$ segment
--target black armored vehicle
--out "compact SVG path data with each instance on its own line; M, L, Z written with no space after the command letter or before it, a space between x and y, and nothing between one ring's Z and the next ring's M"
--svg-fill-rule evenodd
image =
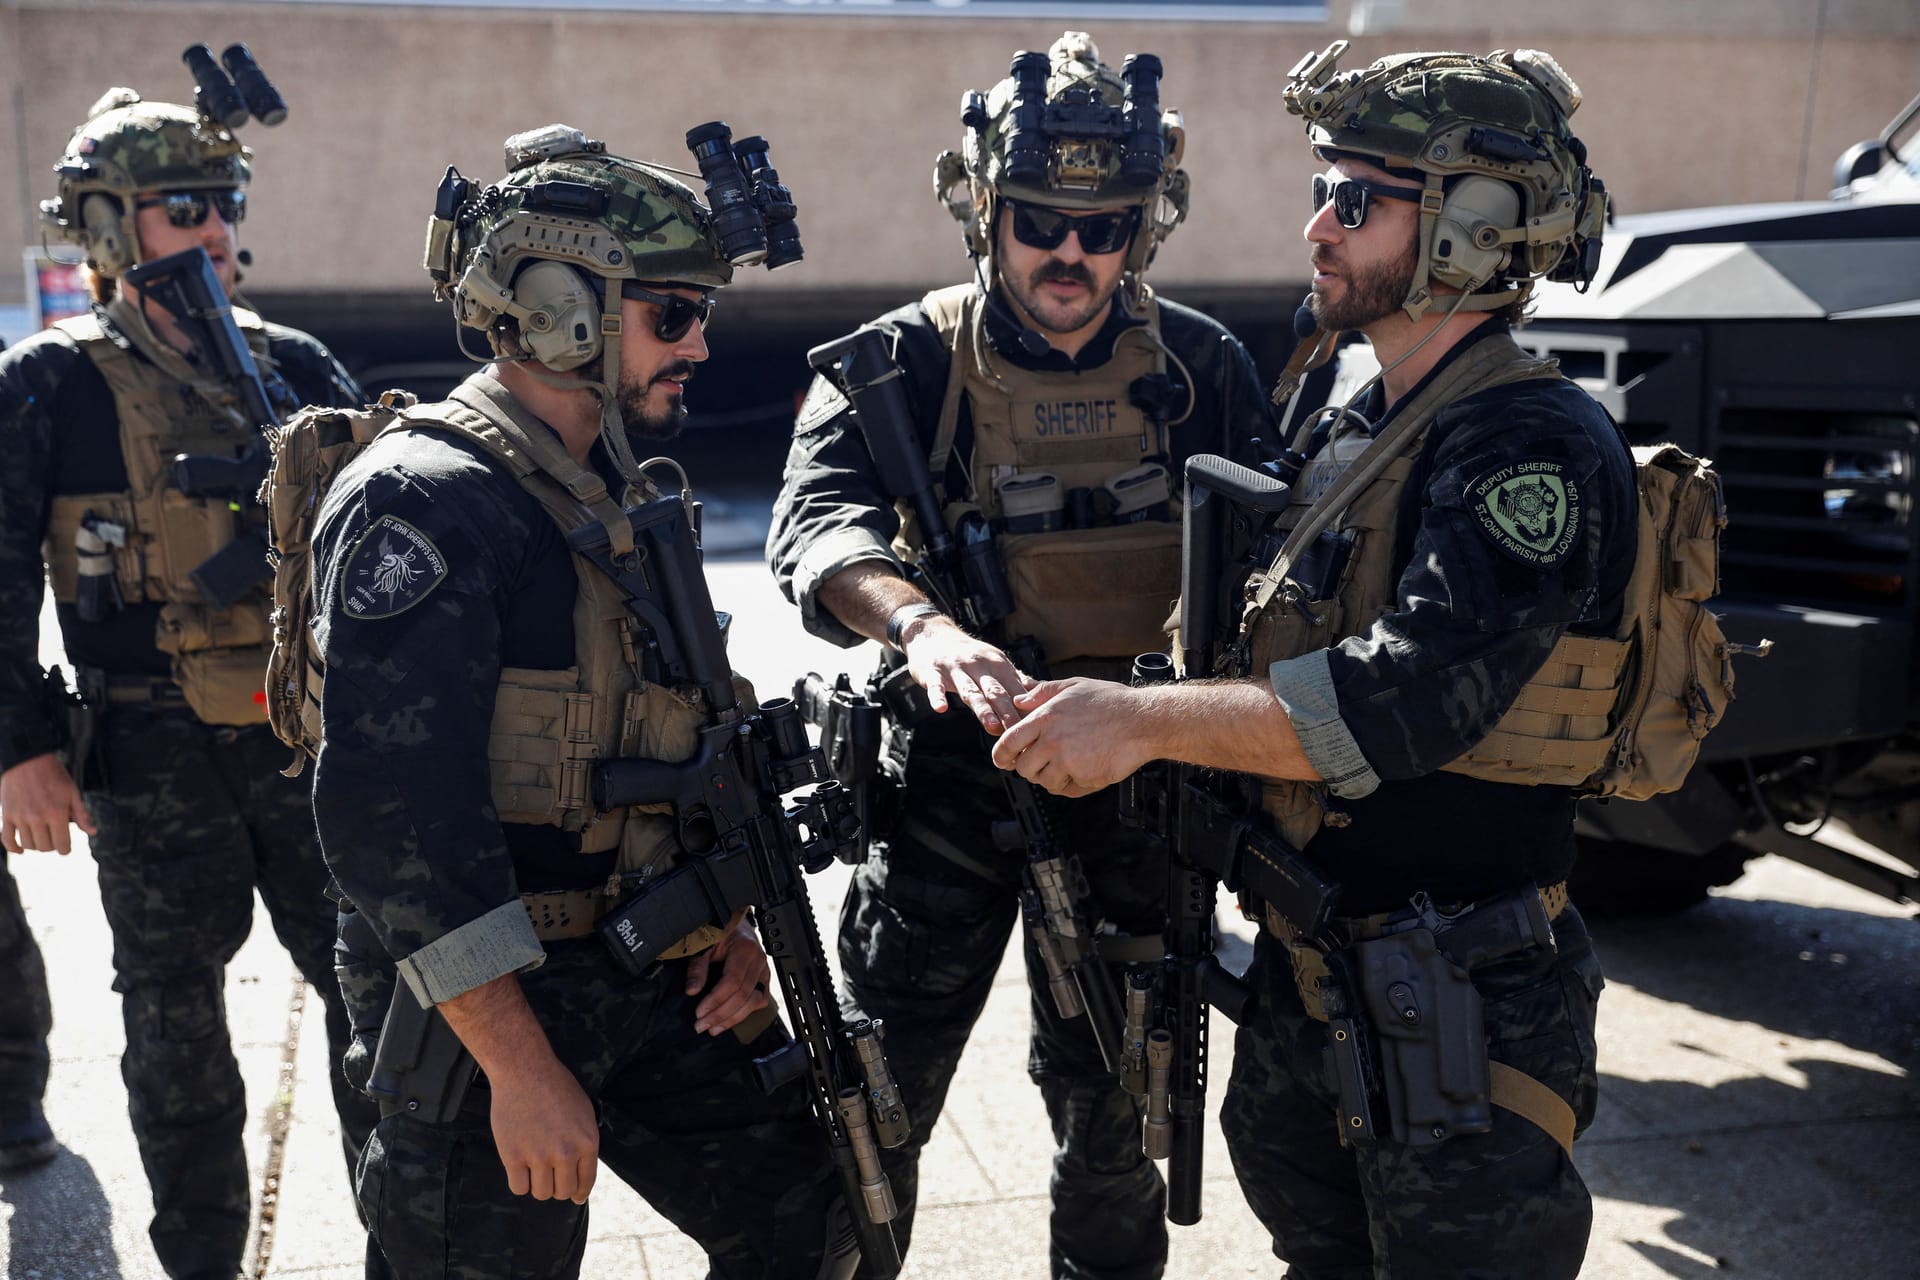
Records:
M1519 341L1560 361L1620 422L1636 445L1668 440L1712 461L1722 477L1729 521L1722 540L1722 593L1713 604L1730 639L1750 646L1772 640L1770 657L1735 659L1737 698L1681 791L1646 803L1584 803L1577 897L1602 911L1655 912L1680 908L1736 877L1757 852L1778 853L1900 902L1920 899L1920 522L1920 97L1877 138L1842 155L1829 200L1622 216L1608 229L1600 271L1586 294L1548 285ZM1811 838L1830 822L1855 838L1831 843Z

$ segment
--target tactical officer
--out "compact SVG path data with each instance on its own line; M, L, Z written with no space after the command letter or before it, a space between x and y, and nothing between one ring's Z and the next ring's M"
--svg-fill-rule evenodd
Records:
M195 111L114 88L97 103L60 160L58 197L42 206L48 230L85 248L96 306L90 315L61 322L0 355L0 705L0 835L7 849L69 850L69 824L89 835L114 944L115 987L123 996L131 1119L156 1202L150 1237L169 1276L235 1275L249 1228L249 1189L241 1134L248 1113L225 1022L224 968L248 936L257 887L279 937L324 1001L335 1062L347 1044L347 1025L329 957L334 913L303 784L279 776L287 756L267 730L262 691L271 600L260 581L222 608L197 585L193 572L256 525L248 493L186 494L171 481L170 461L180 454L236 459L258 445L257 425L165 311L120 278L134 264L201 247L229 295L238 281L235 225L244 217L251 154L225 126ZM358 404L361 392L318 341L235 308L234 316L282 414L303 402ZM67 651L96 724L91 745L68 741L65 689L36 662L44 553ZM334 1070L349 1161L373 1124L372 1108Z
M1271 418L1246 350L1214 321L1152 294L1142 273L1188 207L1181 118L1158 107L1159 59L1139 54L1116 76L1084 33L1067 33L1046 53L1018 54L1011 77L965 104L965 152L938 158L936 192L964 227L976 280L936 291L879 319L910 390L912 447L927 459L951 529L977 551L989 537L1011 592L1011 616L973 634L902 575L927 550L923 529L901 519L862 438L874 430L825 377L815 383L800 413L767 548L773 571L810 631L843 645L882 639L943 713L915 729L905 772L902 820L855 877L844 910L839 952L854 1005L885 1022L889 1057L915 1120L912 1141L886 1161L901 1208L896 1234L910 1229L918 1159L1004 952L1021 897L1023 849L991 834L1010 809L980 732L999 733L1018 716L1010 698L1039 673L1122 675L1139 646L1158 648L1178 582L1181 465L1194 452L1246 454ZM1087 1017L1062 1017L1029 931L1027 960L1035 991L1030 1064L1057 1138L1050 1257L1055 1276L1158 1276L1166 1258L1162 1179L1140 1150L1138 1105L1107 1068ZM1048 809L1091 882L1091 911L1104 918L1101 957L1114 966L1159 955L1164 862L1138 834L1118 828L1112 795Z
M632 533L621 508L652 494L633 450L668 438L682 422L684 385L707 355L703 328L735 261L706 205L664 168L617 157L573 128L556 124L508 139L506 178L484 188L448 171L429 236L428 269L464 327L485 332L494 358L441 403L407 408L326 490L313 539L314 656L323 676L314 806L328 863L356 910L340 924L341 977L359 1033L349 1070L364 1080L390 1003L409 998L438 1009L481 1068L461 1111L440 1125L396 1107L370 1143L357 1188L376 1246L401 1277L577 1275L586 1238L586 1203L601 1160L704 1248L716 1276L814 1277L852 1264L828 1247L840 1195L799 1084L762 1091L752 1062L787 1040L767 1009L768 960L744 923L690 933L642 978L627 978L593 931L624 885L665 872L681 849L675 819L657 806L597 808L584 779L595 758L684 759L705 714L699 701L639 675L652 636L627 610L613 580L568 550L567 531L599 525Z
M1594 1016L1602 978L1580 915L1565 902L1576 786L1605 765L1628 645L1615 640L1636 548L1635 464L1606 413L1548 362L1532 359L1509 336L1535 277L1577 280L1596 250L1605 198L1567 124L1579 92L1554 61L1539 52L1400 55L1336 75L1341 43L1301 64L1285 93L1327 169L1314 179L1312 315L1321 329L1363 334L1384 371L1302 451L1331 473L1293 518L1279 555L1250 581L1241 644L1253 678L1135 688L1085 681L1047 683L1015 700L1029 714L996 744L995 761L1068 796L1088 793L1160 758L1255 776L1271 827L1337 888L1336 918L1321 925L1250 903L1266 925L1248 976L1256 1000L1238 1035L1222 1120L1240 1182L1294 1277L1574 1276L1590 1230L1591 1201L1571 1159L1571 1139L1591 1120L1596 1094ZM1409 1125L1415 1106L1464 1099L1478 1073L1493 1077L1485 1115ZM1367 1107L1371 1079L1388 1098L1384 1111Z

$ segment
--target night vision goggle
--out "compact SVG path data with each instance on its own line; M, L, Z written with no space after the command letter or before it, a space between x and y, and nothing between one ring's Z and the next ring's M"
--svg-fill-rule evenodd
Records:
M1145 189L1162 180L1166 159L1159 95L1162 60L1151 54L1128 55L1119 74L1125 94L1119 107L1102 104L1094 84L1067 87L1058 101L1048 102L1046 86L1051 64L1047 53L1024 50L1011 60L1013 94L1004 129L1004 175L1010 182L1023 186L1091 190L1100 186L1116 146L1122 182ZM972 89L962 99L962 123L983 134L991 123L984 94Z

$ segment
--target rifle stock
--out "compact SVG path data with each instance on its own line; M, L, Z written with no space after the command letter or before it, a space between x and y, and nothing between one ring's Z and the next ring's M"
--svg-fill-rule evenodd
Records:
M170 477L175 488L189 497L224 497L234 504L251 503L265 478L271 459L261 429L280 425L254 356L234 318L229 300L204 247L197 247L132 266L125 273L126 282L164 310L217 380L230 388L252 430L243 452L233 457L179 454L171 460ZM229 608L247 592L273 576L263 533L244 533L191 571L190 578L215 608Z

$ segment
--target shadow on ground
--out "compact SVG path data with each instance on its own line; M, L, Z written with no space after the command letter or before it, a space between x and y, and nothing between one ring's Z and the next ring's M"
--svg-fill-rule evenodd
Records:
M121 1280L121 1267L112 1239L112 1208L88 1160L63 1147L52 1162L28 1171L0 1174L0 1201L11 1206L9 1259L60 1258L61 1269L57 1277L19 1261L8 1266L10 1280Z

